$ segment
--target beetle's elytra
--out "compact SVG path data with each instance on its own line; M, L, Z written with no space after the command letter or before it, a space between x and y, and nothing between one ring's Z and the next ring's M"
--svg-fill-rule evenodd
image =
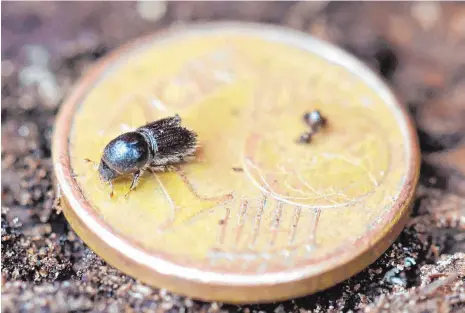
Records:
M112 187L112 181L119 177L126 175L133 175L132 183L128 192L126 195L136 187L143 172L148 169L157 171L169 169L169 167L182 162L192 157L197 147L197 134L181 125L181 117L177 115L161 119L147 124L133 131L122 134L109 142L104 149L98 168L101 181L107 183Z

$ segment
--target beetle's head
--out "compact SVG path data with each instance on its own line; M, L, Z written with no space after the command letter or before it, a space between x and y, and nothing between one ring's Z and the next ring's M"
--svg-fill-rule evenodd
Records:
M101 162L100 162L98 170L100 178L102 182L106 183L110 182L115 179L119 176L118 172L117 172L113 169L109 167L105 160L102 158Z

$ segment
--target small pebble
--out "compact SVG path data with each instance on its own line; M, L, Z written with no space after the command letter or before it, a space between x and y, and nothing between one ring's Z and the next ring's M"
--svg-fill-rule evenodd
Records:
M155 22L159 20L166 14L167 10L167 5L165 1L139 1L141 0L137 1L137 11L142 18L146 20L151 22Z
M39 45L28 45L24 47L29 64L39 67L47 68L49 63L49 54L47 50L43 46Z
M404 261L405 268L406 266L407 268L412 266L416 265L416 262L414 258L410 257L406 257Z

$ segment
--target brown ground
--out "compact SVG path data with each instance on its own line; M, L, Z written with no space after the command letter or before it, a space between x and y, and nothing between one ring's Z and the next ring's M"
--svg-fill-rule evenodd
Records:
M139 15L136 2L25 3L2 3L2 304L2 312L113 312L126 311L215 312L219 311L270 312L326 312L351 311L374 312L465 312L465 253L465 210L465 3L296 3L289 2L247 3L152 3L154 15L148 17ZM278 23L297 28L338 44L367 62L387 80L399 94L415 119L421 143L423 161L421 179L410 224L391 248L375 263L356 276L324 292L291 301L266 305L233 306L216 303L202 303L148 287L110 267L83 244L71 229L62 215L53 210L52 167L50 156L50 138L56 112L71 86L93 61L132 38L174 23L222 18Z

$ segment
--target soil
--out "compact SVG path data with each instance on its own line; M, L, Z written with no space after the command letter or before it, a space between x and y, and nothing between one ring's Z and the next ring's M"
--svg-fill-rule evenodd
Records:
M400 312L465 312L465 160L465 3L443 2L386 3L312 2L63 2L2 2L2 201L1 206L2 284L2 312L230 312ZM357 275L330 289L310 296L275 304L233 306L220 303L204 303L149 287L109 266L86 246L72 230L62 214L54 208L54 194L50 153L51 133L57 111L74 83L97 59L133 38L173 24L218 19L254 21L286 25L337 44L366 62L390 84L408 108L417 126L422 152L422 166L420 182L410 223L397 240L380 259Z

